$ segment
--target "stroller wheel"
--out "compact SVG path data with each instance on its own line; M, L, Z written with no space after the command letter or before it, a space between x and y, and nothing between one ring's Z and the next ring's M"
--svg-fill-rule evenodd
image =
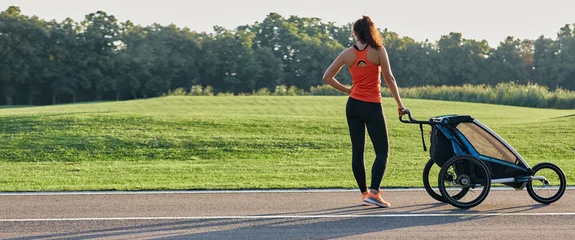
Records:
M432 174L433 179L436 179L436 175L439 171L439 167L435 168L432 167L437 166L434 160L430 159L425 166L423 172L423 179L424 187L427 193L434 199L440 202L445 202L445 199L440 195L442 194L438 191L440 190L435 190L434 187L436 188L437 186L437 182L433 180L430 181L429 176L430 178L430 171ZM429 182L434 182L433 187Z
M527 190L530 196L536 201L540 203L547 204L553 203L561 198L565 191L566 187L566 178L563 171L556 165L552 163L544 162L536 165L532 168L534 172L532 178L527 185Z
M443 198L452 205L459 208L471 208L476 206L485 200L489 192L491 183L491 176L488 168L483 162L472 156L456 156L447 161L442 167L438 177L439 189Z
M438 188L437 179L436 181L440 168L433 159L430 159L425 166L423 172L423 181L424 187L427 193L434 199L440 202L446 202L445 198L441 194ZM468 192L469 188L463 188L460 193L457 194L453 197L456 199L461 199Z

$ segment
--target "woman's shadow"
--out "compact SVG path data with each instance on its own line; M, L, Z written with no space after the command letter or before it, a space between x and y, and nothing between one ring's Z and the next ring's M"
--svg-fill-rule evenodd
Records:
M522 212L540 208L545 205L529 205L490 210L485 211L458 209L444 203L437 202L406 206L400 206L388 209L357 205L308 211L286 212L262 215L250 215L240 218L211 218L187 220L167 220L144 224L136 224L132 226L105 227L100 229L76 232L38 235L20 239L57 238L61 239L84 238L104 238L111 237L154 236L154 238L215 239L255 239L332 238L351 237L368 233L383 232L400 229L420 227L429 227L447 224L452 224L492 217L481 213L510 212Z

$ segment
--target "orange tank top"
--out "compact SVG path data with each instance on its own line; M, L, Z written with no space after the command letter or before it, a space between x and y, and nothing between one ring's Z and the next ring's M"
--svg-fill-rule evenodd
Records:
M367 58L368 46L361 50L354 46L354 50L356 58L352 66L349 68L352 79L353 88L350 97L359 100L369 102L381 103L381 79L380 77L381 69L379 65L372 64Z

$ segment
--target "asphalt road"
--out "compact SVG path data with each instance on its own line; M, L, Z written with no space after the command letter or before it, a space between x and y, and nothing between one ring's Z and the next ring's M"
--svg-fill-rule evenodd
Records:
M531 199L526 191L492 190L487 198L480 206L467 210L457 209L448 204L438 203L421 190L398 190L385 192L384 198L393 204L389 209L360 206L359 192L342 190L306 191L180 192L148 192L128 193L122 192L21 194L0 193L0 239L85 239L89 238L122 239L359 239L440 239L449 238L466 239L575 239L575 189L568 189L562 199L552 205L541 205Z

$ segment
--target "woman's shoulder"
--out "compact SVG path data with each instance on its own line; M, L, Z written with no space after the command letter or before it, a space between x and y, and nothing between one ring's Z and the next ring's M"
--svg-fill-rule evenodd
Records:
M385 46L381 46L380 48L375 48L377 47L370 46L370 48L369 46L370 50L378 52L381 52L386 51L385 48Z
M341 51L341 55L348 56L355 56L354 48L353 46L345 48Z

